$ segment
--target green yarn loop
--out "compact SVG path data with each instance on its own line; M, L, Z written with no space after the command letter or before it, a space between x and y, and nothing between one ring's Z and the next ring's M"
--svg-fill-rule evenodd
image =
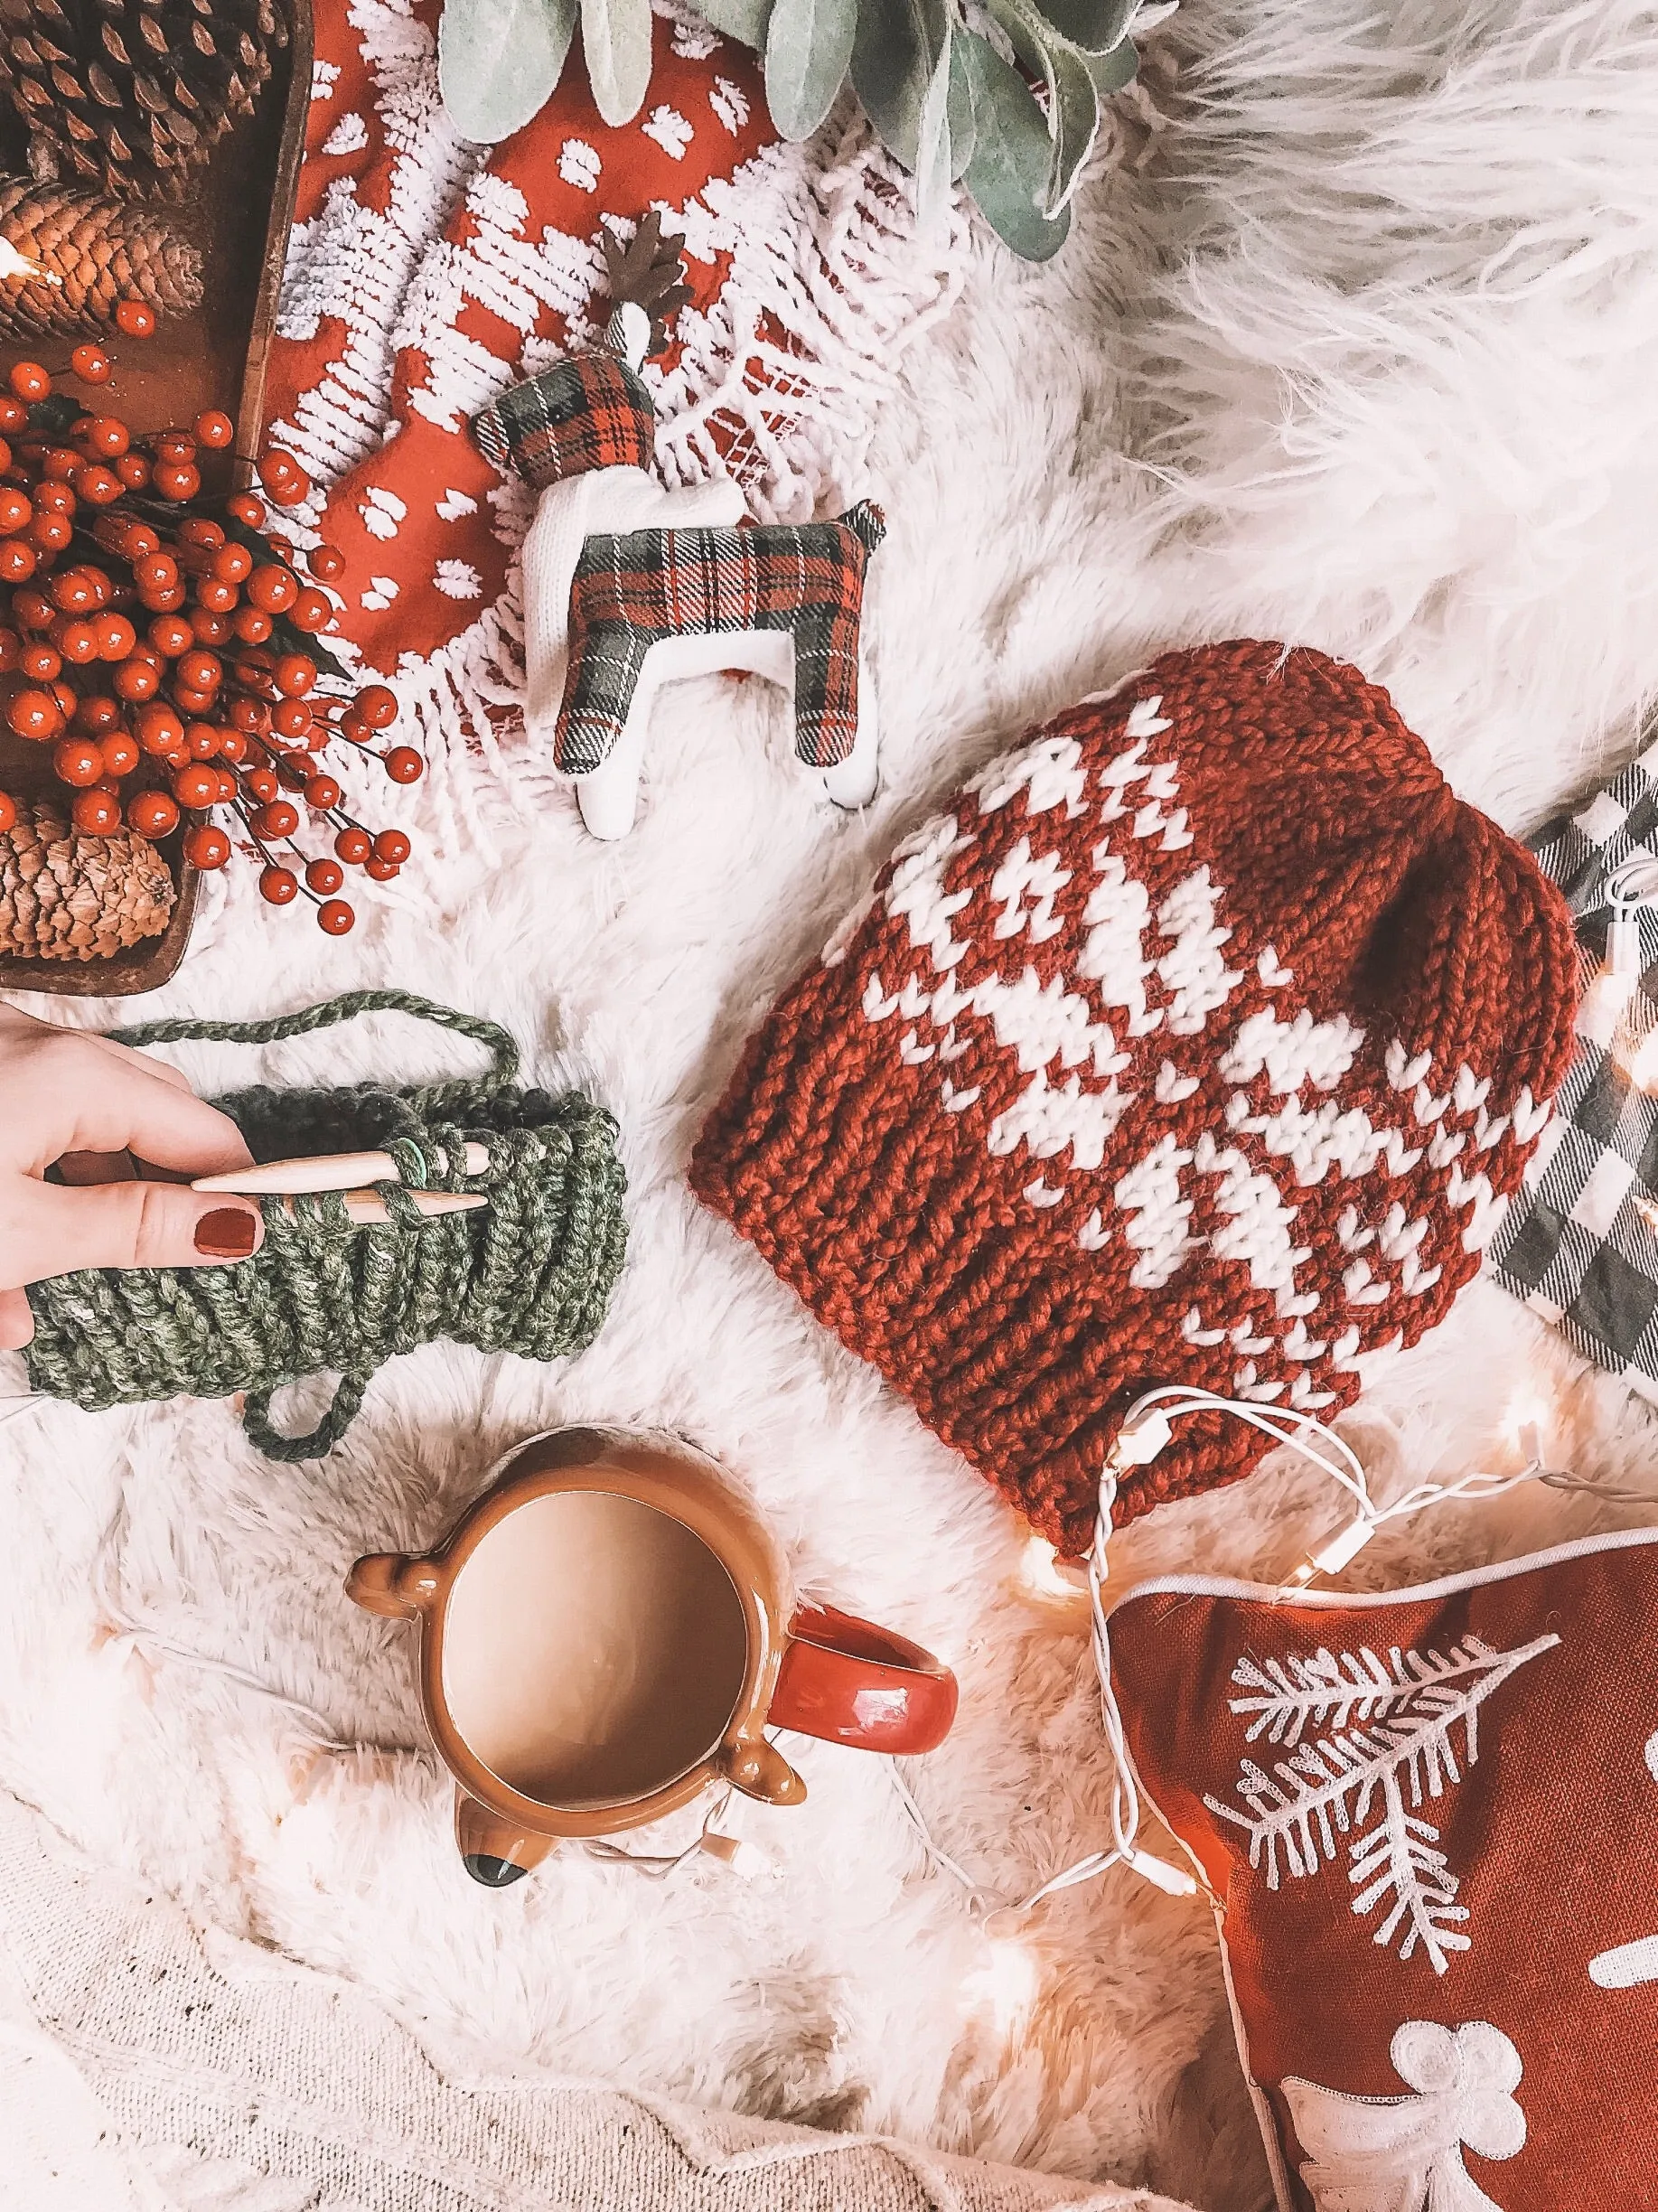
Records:
M323 1090L254 1086L213 1101L238 1121L256 1160L371 1149L389 1151L400 1177L376 1186L392 1218L384 1225L352 1225L338 1193L301 1195L290 1215L277 1198L263 1201L266 1239L255 1258L228 1268L81 1271L30 1288L36 1333L26 1354L33 1387L92 1410L187 1392L203 1398L245 1392L244 1429L267 1457L289 1462L322 1457L346 1434L370 1378L387 1358L441 1337L547 1361L585 1347L600 1327L625 1254L624 1183L613 1117L581 1095L519 1088L517 1044L500 1026L398 990L363 990L267 1022L157 1021L111 1033L131 1045L195 1040L264 1044L303 1036L363 1013L401 1011L479 1042L492 1056L485 1073L398 1091L371 1083ZM328 1411L308 1435L289 1437L272 1423L271 1394L285 1383L330 1370L342 1376ZM489 1209L426 1220L414 1209L409 1189L484 1191ZM482 1142L490 1157L480 1175L464 1174L465 1144Z
M323 1457L343 1439L362 1403L367 1385L365 1378L342 1375L324 1415L312 1430L299 1437L290 1436L275 1428L271 1417L272 1390L251 1391L245 1395L242 1418L245 1431L257 1448L276 1462L294 1463Z

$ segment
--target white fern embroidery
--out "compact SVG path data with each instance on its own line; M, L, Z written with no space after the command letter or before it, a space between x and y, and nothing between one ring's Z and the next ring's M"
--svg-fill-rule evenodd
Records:
M602 161L597 150L586 142L573 137L563 142L558 161L558 173L564 182L577 189L589 192L595 192L602 172Z
M670 107L663 105L653 109L646 121L640 125L642 134L653 139L672 160L682 160L694 137L694 129L685 117Z
M342 116L322 146L321 153L327 156L343 156L362 149L368 143L367 127L361 114L352 110Z
M1461 1884L1439 1846L1440 1829L1422 1814L1479 1759L1478 1708L1517 1670L1561 1641L1551 1631L1511 1652L1497 1652L1472 1634L1443 1652L1392 1649L1386 1663L1372 1649L1259 1662L1245 1655L1233 1668L1232 1711L1252 1716L1245 1741L1266 1740L1290 1752L1268 1773L1253 1759L1243 1757L1236 1790L1247 1813L1206 1795L1204 1803L1217 1816L1243 1829L1250 1840L1250 1864L1277 1890L1284 1876L1305 1879L1334 1861L1346 1838L1353 1912L1363 1918L1385 1907L1372 1939L1407 1961L1420 1948L1441 1975L1452 1952L1468 1949L1467 1909L1455 1902ZM1454 1737L1463 1731L1460 1765Z

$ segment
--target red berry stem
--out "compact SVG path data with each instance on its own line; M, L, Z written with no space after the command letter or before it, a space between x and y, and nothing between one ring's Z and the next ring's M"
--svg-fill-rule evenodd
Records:
M400 830L371 834L345 812L324 756L337 740L379 758L394 782L413 781L423 766L413 748L375 743L398 719L396 695L379 682L359 687L322 638L335 623L334 585L347 566L337 547L319 543L302 557L269 520L310 500L313 486L293 456L273 450L257 464L264 493L205 492L202 469L229 464L236 432L229 415L206 409L189 426L136 431L109 406L113 362L101 346L73 348L66 370L95 396L84 402L54 388L55 370L31 361L14 362L0 397L0 718L16 737L51 745L53 771L72 792L77 826L103 833L126 823L148 836L178 836L185 859L206 871L227 866L234 847L213 815L228 808L259 861L261 890L272 904L291 904L303 890L329 934L351 927L351 907L335 895L352 865L382 881L397 874L410 848ZM116 320L126 335L147 336L155 315L142 302L122 302ZM332 838L333 851L308 858L295 839L304 823ZM15 818L15 802L0 792L0 825Z

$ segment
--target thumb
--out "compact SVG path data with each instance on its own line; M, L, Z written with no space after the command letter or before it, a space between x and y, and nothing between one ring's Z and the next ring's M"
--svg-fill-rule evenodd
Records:
M217 1194L199 1194L176 1184L135 1180L70 1188L32 1180L6 1256L29 1281L89 1268L154 1269L231 1262L250 1256L263 1242L264 1222L257 1203Z
M24 1291L21 1288L0 1290L0 1350L15 1351L24 1349L32 1340L34 1330L33 1316Z

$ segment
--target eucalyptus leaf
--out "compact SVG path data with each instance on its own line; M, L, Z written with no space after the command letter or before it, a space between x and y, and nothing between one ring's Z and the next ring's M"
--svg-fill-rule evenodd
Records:
M482 144L499 143L527 125L551 96L562 74L576 21L580 0L445 0L438 32L438 77L443 103L455 128L467 139Z
M1069 48L1053 49L1050 79L1049 127L1053 142L1052 160L1044 204L1044 211L1053 218L1068 203L1098 132L1100 95L1089 60Z
M716 31L759 51L765 46L773 0L697 0L697 12Z
M632 120L642 106L651 78L652 18L650 0L581 0L583 46L591 87L601 117L614 127Z
M1006 38L1018 64L1033 74L1046 76L1040 39L1054 36L1033 6L1003 0L983 0L984 13Z
M766 32L764 52L767 106L773 122L785 139L799 141L810 136L824 121L847 76L850 65L857 22L857 0L775 0Z
M1137 0L1036 0L1040 14L1061 38L1086 54L1102 54L1116 49L1126 36L1136 11Z
M1016 253L1033 262L1049 259L1066 238L1070 224L1069 209L1052 220L1038 206L1051 164L1052 147L1046 120L1025 79L983 39L969 33L958 42L967 50L964 71L974 125L974 148L963 181L984 218Z
M1047 175L1039 195L1044 213L1054 218L1068 203L1099 128L1099 97L1087 59L1057 36L1033 0L987 0L990 14L1007 32L1023 56L1028 53L1045 80L1048 96L1047 127L1052 148Z
M976 136L976 117L967 41L975 34L958 29L951 41L951 70L948 117L951 151L951 182L960 180L972 158Z
M914 168L919 146L922 114L939 55L946 49L950 26L949 0L861 0L851 64L852 81L862 104L885 145L906 167Z
M1133 82L1138 73L1139 58L1132 40L1125 38L1115 49L1104 54L1088 57L1088 67L1098 94L1102 98L1121 90Z
M919 124L914 189L918 225L923 233L930 232L948 205L951 178L951 161L949 115L952 38L947 22L944 44L936 60L923 104Z

